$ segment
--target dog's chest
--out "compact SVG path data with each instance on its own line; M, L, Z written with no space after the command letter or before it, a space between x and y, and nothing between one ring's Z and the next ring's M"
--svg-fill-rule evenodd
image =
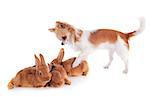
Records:
M89 33L90 32L84 32L81 38L79 39L81 40L75 43L75 48L79 50L83 50L88 49L93 47L89 40L88 41Z

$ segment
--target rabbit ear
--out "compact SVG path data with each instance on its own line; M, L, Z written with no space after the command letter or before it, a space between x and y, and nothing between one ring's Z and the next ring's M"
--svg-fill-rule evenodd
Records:
M34 55L35 59L35 64L37 65L41 64L40 60L39 59L36 55Z
M57 57L58 62L62 62L64 55L64 49L62 47L60 51L59 52L59 53Z
M44 57L41 53L39 56L40 56L41 64L41 65L45 65L46 64L45 61Z
M52 70L52 65L48 63L49 72L50 71Z

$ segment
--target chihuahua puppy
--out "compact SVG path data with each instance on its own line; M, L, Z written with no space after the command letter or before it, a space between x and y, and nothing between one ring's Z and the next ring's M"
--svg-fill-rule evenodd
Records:
M128 56L129 46L129 42L128 42L130 38L139 34L142 32L143 32L145 25L145 20L142 16L139 20L140 25L138 29L137 30L126 33L124 33L120 31L109 29L98 29L91 31L84 31L80 29L78 29L71 25L67 23L58 21L57 20L56 25L54 28L50 28L49 31L55 33L57 38L60 40L62 45L68 44L72 46L75 50L77 50L81 51L80 55L77 57L73 64L73 67L76 67L81 61L86 59L87 58L89 54L98 49L103 48L107 49L109 53L109 61L105 68L109 68L113 60L113 55L115 51L119 56L120 56L123 61L125 65L125 70L124 68L123 73L127 73L128 71Z

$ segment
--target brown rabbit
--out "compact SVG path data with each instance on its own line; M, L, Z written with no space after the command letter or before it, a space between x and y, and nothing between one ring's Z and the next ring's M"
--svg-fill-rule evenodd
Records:
M42 54L38 55L40 56L40 61L39 59L35 54L35 64L36 62L35 66L26 68L18 72L14 78L8 83L8 88L11 89L15 87L37 87L35 88L40 87L44 87L47 83L48 82L51 80L51 76L52 76L50 72L49 74L49 69L46 65L44 58Z
M72 65L74 62L76 58L77 57L72 57L74 58L71 58L62 62L61 61L61 66L62 64L64 68L69 76L74 76L85 75L83 76L87 75L88 71L89 70L87 61L85 61L85 60L81 62L78 66L73 68ZM63 52L59 54L64 57L64 49L63 48L61 49L62 51L60 52Z
M56 59L54 59L49 65L48 63L49 69L52 71L50 71L52 75L51 81L46 85L54 87L59 87L65 84L66 84L70 85L71 83L71 81L69 79L65 69L64 68L61 64L63 58L62 53L64 53L64 51L65 50L61 49Z
M65 61L62 61L64 56L64 49L62 48L59 53L58 57L51 62L54 64L61 64L64 68L69 76L75 76L82 75L86 75L88 71L89 70L87 61L85 61L85 60L81 62L78 66L73 68L72 65L76 58L76 57L71 58Z

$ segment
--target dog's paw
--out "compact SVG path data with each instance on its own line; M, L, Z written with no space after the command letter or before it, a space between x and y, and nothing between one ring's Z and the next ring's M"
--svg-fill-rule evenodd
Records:
M104 66L104 69L109 69L109 66Z
M73 69L74 68L78 66L79 64L80 63L76 62L72 64Z
M127 74L128 72L128 70L126 68L124 71L123 69L123 74Z

